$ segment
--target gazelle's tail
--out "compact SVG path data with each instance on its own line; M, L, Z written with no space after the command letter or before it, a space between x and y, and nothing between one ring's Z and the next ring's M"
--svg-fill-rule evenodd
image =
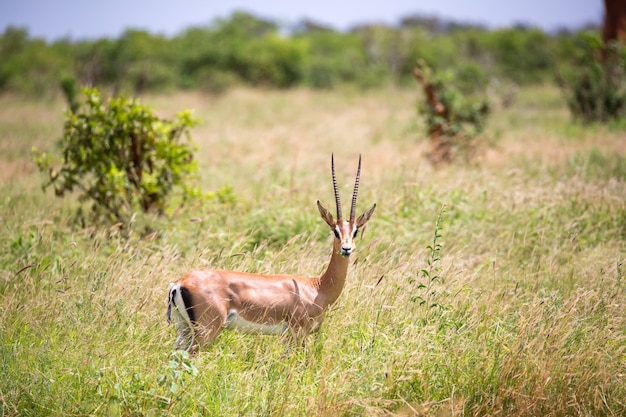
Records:
M173 322L177 331L177 337L174 348L176 350L183 350L190 351L195 343L194 331L195 314L191 303L191 299L188 289L176 283L169 283L168 308L167 312L168 320L168 324Z

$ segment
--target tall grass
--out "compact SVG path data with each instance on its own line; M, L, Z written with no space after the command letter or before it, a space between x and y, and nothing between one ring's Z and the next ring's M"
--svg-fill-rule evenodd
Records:
M82 415L513 415L622 415L626 413L626 278L626 179L624 175L625 144L620 133L603 128L571 125L554 89L522 91L515 105L495 114L492 133L498 141L477 164L433 170L423 158L425 148L414 110L416 97L409 91L331 92L238 90L216 99L190 94L144 98L164 115L192 106L205 123L194 132L205 189L220 192L222 197L150 221L155 233L144 235L140 216L129 230L84 227L73 220L77 202L42 193L28 154L29 146L51 147L62 122L62 103L25 103L12 107L0 98L0 234L3 239L0 255L0 416ZM359 208L377 202L379 207L358 245L344 292L306 348L287 354L279 339L223 332L215 344L193 358L171 354L175 331L165 323L166 284L192 268L210 267L313 276L321 273L330 256L331 239L315 208L315 199L332 202L329 160L334 151L341 193L348 197L358 152L364 154Z

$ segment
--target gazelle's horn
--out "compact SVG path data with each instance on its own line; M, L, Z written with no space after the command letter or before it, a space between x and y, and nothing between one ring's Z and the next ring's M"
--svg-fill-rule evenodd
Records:
M337 184L334 163L334 156L335 155L331 154L331 163L332 177L335 196L337 212L337 221L340 221L342 218L342 214L340 198Z
M355 216L356 205L359 183L360 178L361 162L361 156L359 153L359 161L358 166L355 183L352 200L352 202L350 214L350 223L354 222Z

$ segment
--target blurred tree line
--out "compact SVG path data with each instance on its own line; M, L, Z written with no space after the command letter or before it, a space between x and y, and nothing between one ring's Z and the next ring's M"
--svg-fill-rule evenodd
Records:
M205 26L190 28L171 38L141 30L127 30L119 38L72 41L65 39L52 42L30 37L26 29L10 27L0 36L0 92L12 92L37 95L54 94L59 91L62 80L74 79L79 85L109 89L130 94L178 89L200 89L211 92L220 92L236 85L262 86L276 88L303 86L315 88L331 88L338 85L351 84L364 88L391 84L415 84L412 71L418 58L435 70L453 70L469 83L484 83L493 78L518 84L552 82L558 69L574 55L584 31L562 31L551 35L539 29L521 25L507 29L490 30L480 26L460 24L422 16L408 16L394 26L362 25L342 33L312 21L303 21L287 31L275 22L237 11L226 19L219 19Z

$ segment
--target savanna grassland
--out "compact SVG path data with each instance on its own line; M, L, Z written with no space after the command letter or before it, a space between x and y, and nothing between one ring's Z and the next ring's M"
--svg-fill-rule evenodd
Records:
M626 416L626 134L614 128L573 124L557 89L546 87L521 88L511 107L495 108L484 136L488 145L473 163L432 168L425 157L428 147L416 112L417 90L335 91L330 92L235 90L217 98L188 92L142 98L163 117L191 107L204 122L193 130L202 188L212 196L172 210L163 218L136 217L127 229L97 227L76 220L77 198L60 199L40 188L44 181L31 159L31 146L50 150L63 131L63 100L31 101L4 95L0 103L0 416L121 415L293 416L392 415ZM320 332L310 337L307 347L287 354L279 338L222 333L217 342L193 358L171 352L176 334L166 321L166 284L193 268L212 267L267 273L321 274L330 256L331 234L314 207L317 199L333 207L330 155L334 153L343 201L349 199L359 152L363 158L358 213L376 201L378 208L358 244L344 292L327 316Z

